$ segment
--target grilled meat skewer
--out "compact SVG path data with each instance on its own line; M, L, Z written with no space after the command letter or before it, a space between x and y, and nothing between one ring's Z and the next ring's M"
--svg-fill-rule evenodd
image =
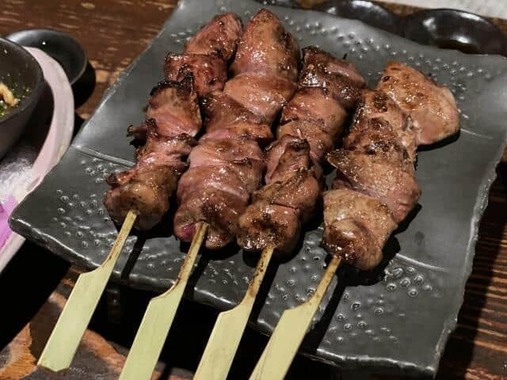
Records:
M343 131L347 110L353 108L365 83L363 78L350 63L338 59L315 47L308 47L303 50L303 65L296 93L290 102L283 109L280 125L277 132L278 139L265 150L267 166L264 187L254 193L253 202L241 216L237 240L239 245L248 250L261 250L269 247L282 251L291 251L297 242L302 225L313 216L321 192L322 182L322 165L325 155L333 148Z
M354 118L350 133L345 139L343 148L327 154L329 162L337 167L337 175L331 190L324 193L324 229L323 244L332 256L314 295L304 303L283 313L250 377L252 379L262 379L268 376L275 378L284 378L294 357L310 326L313 318L342 259L360 269L369 270L378 265L382 258L382 249L387 238L396 227L398 221L403 220L417 201L420 191L415 180L415 145L431 141L436 142L457 130L450 122L458 112L454 102L437 104L432 102L441 97L442 90L429 80L422 81L421 74L412 76L413 69L396 64L399 69L398 76L403 79L397 85L418 83L426 92L414 96L428 101L410 105L409 114L403 108L410 99L406 89L395 89L397 93L409 97L392 98L380 91L365 91ZM425 124L427 114L418 112L430 104L435 105L438 111L431 116L438 115L433 120L438 125ZM391 81L389 66L382 78L385 83Z
M136 164L127 171L110 175L107 181L111 186L104 196L104 204L111 217L116 223L121 224L130 209L138 214L135 227L141 230L148 230L158 223L169 209L169 199L175 191L180 177L187 167L184 159L190 152L195 143L194 137L202 127L198 98L214 88L223 88L227 75L227 63L233 55L242 27L240 19L234 14L226 13L215 17L205 26L187 43L184 54L178 55L169 54L165 66L166 80L158 84L151 92L144 122L140 127L129 128L129 133L140 139L145 140L145 145L136 151Z
M213 91L204 98L202 107L205 117L206 132L189 156L190 167L179 182L177 197L179 206L174 218L174 234L183 241L192 241L198 222L206 222L209 226L205 244L208 249L220 249L235 239L239 217L249 203L252 192L260 186L264 167L261 145L272 140L271 125L282 107L289 101L295 91L298 68L299 47L292 35L286 32L278 18L268 10L262 9L249 21L239 42L236 55L231 65L232 77L225 84L223 91Z
M416 70L397 62L389 62L376 89L364 92L349 134L345 137L343 147L328 154L327 159L336 169L336 177L331 190L324 193L324 227L323 244L331 254L341 256L345 261L362 270L370 270L379 264L383 257L382 250L386 241L399 224L416 205L421 193L415 177L416 146L437 142L457 132L459 128L457 107L451 93L447 88L439 86Z

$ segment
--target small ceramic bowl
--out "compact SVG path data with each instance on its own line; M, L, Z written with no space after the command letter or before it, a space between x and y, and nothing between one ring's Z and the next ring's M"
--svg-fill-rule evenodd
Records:
M314 9L318 10L340 17L359 20L377 28L396 34L401 34L400 23L399 17L382 6L372 2L363 0L331 0L314 7Z
M430 9L416 12L403 18L404 37L426 45L431 45L443 48L459 50L465 53L478 54L492 54L507 55L507 43L505 35L496 26L486 19L478 15L460 10L450 9Z
M24 130L42 94L45 84L45 82L42 70L36 59L25 49L17 44L0 37L0 82L4 83L19 101L17 105L7 110L0 118L0 158L2 158L18 139Z
M63 68L71 84L74 84L83 74L87 65L87 58L86 53L83 47L74 37L67 33L62 31L46 28L40 28L36 29L27 29L14 32L4 38L24 46L37 48L43 51L57 61Z

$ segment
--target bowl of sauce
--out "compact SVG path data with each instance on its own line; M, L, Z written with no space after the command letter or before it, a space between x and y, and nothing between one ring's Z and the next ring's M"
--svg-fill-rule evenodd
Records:
M45 84L44 78L41 67L35 58L25 49L21 46L5 39L0 38L0 160L16 142L24 131L42 94Z

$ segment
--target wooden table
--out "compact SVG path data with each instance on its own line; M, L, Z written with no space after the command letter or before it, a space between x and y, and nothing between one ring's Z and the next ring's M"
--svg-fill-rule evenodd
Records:
M76 277L76 271L59 258L27 242L0 277L0 291L3 305L0 334L0 379L115 379L124 362L126 350L130 345L145 307L152 294L143 291L111 287L104 296L70 370L56 376L35 367L35 363L57 318ZM154 0L139 2L120 0L105 0L98 2L69 0L55 1L3 0L0 12L0 35L30 27L49 27L69 32L84 44L92 70L87 71L88 79L75 88L77 125L88 118L98 104L105 89L116 81L118 76L145 48L171 14L177 0ZM506 163L498 166L499 178L494 182L489 199L489 205L481 224L473 271L466 288L466 292L457 327L449 340L437 378L498 379L507 378L507 174ZM181 312L157 368L161 378L191 378L217 313L203 306L184 301ZM245 349L240 349L241 364L233 367L233 378L245 378L247 369L253 365L267 340L252 331L247 331ZM340 377L335 369L298 356L291 371L290 378L301 378L302 369L312 372L311 378L336 379ZM413 7L385 5L399 14L411 13ZM493 20L503 31L507 30L507 21Z

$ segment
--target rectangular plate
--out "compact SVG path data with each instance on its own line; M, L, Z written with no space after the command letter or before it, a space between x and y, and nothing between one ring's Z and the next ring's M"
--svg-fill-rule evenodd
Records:
M346 270L341 272L322 306L315 325L301 349L304 354L344 367L434 375L449 334L454 329L466 282L471 269L479 222L487 202L489 189L506 141L505 117L507 110L507 61L496 56L474 56L422 46L351 20L340 19L323 13L274 7L268 7L280 16L287 28L297 36L302 47L315 44L356 64L370 85L374 87L387 60L394 59L410 64L450 87L457 98L461 114L462 129L459 138L452 143L419 153L417 177L422 189L421 206L413 219L397 232L386 248L395 258L368 279ZM102 205L102 197L108 186L103 180L111 171L124 169L133 163L134 150L125 136L126 126L141 122L150 88L162 78L162 64L167 51L181 52L184 41L213 15L228 10L234 11L246 20L262 6L252 1L221 0L217 1L183 0L148 48L107 92L100 105L81 131L60 163L14 213L10 221L15 231L47 248L78 266L88 269L94 268L102 262L118 233ZM258 310L252 319L252 326L263 333L270 334L283 310L303 302L312 292L322 275L326 254L319 246L320 230L315 227L308 231L297 255L275 266L266 291L260 298ZM169 222L146 237L130 237L126 250L115 269L113 279L131 286L160 291L167 289L175 279L186 250L171 234ZM187 296L220 309L230 308L242 298L257 258L230 248L223 253L203 253Z

